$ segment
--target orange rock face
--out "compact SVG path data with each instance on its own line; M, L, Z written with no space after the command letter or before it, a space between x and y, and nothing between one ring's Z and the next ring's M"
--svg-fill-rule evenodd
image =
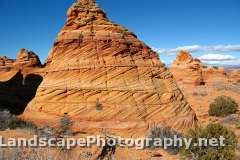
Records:
M231 72L229 76L231 77L229 78L236 80L238 82L240 82L240 70L238 69L239 70L234 70Z
M18 52L16 62L14 64L15 66L26 67L39 67L41 66L41 62L40 62L39 58L34 52L26 50L27 49L22 49Z
M67 16L67 21L61 32L59 33L53 48L46 62L45 73L44 79L37 91L35 98L29 104L23 115L26 119L40 121L49 117L60 117L67 114L77 122L76 126L84 128L105 128L128 131L130 129L148 129L150 124L160 124L171 127L180 132L184 131L195 125L197 121L196 116L175 82L172 75L169 71L160 61L157 54L153 51L145 44L136 38L138 37L125 28L109 21L106 15L103 11L94 1L88 0L82 0L72 5L68 11Z
M203 65L200 60L196 59L194 59L188 51L181 51L177 56L176 60L173 63L171 69L171 71L178 82L181 81L184 83L190 84L201 85L205 83L203 77L203 70L202 72Z
M187 51L181 51L177 56L176 60L173 63L170 69L176 79L178 83L192 84L196 86L204 85L207 83L212 83L221 79L227 80L228 78L227 73L226 73L224 68L220 67L212 67L204 65L199 59L194 59L191 54Z

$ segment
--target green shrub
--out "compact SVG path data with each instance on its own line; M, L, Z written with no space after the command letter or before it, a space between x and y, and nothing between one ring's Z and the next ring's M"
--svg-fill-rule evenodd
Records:
M186 149L186 147L182 147L181 152L180 152L184 159L188 159L207 160L234 160L235 158L235 150L237 141L236 138L235 134L231 131L219 124L210 124L205 128L201 128L193 129L189 131L186 137L189 139L192 138L192 142L189 149ZM219 139L222 135L225 139L223 142L225 146L219 146L221 145L215 146L211 146L207 145L207 146L203 145L203 146L196 145L194 144L199 144L199 139L205 138L208 140L211 138L215 138Z
M181 138L182 138L182 135L174 131L169 128L157 126L156 126L152 128L151 128L148 136L146 137L154 139L158 138L164 140L166 138L170 139L174 139L174 137ZM180 148L180 146L174 146L174 143L172 146L168 146L167 149L168 152L172 154L177 154L179 152ZM153 149L156 148L153 143L154 142L150 142L150 146L149 147ZM160 147L164 148L167 146L162 146Z
M223 96L219 96L221 97L217 97L214 102L210 104L209 115L212 116L218 116L222 117L232 114L236 113L238 109L238 105L231 97Z

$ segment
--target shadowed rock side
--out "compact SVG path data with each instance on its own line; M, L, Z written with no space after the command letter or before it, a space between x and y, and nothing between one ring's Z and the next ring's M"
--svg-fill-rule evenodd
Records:
M161 124L165 126L169 126L176 130L181 132L196 124L197 119L194 112L184 98L182 93L174 81L173 76L169 71L160 61L157 54L141 41L131 32L125 28L109 21L102 9L98 7L94 1L84 0L73 4L68 11L67 16L67 21L61 32L59 33L53 48L46 62L45 67L46 74L43 81L37 91L36 96L27 107L23 115L26 119L37 120L36 115L44 115L47 120L47 116L62 116L67 113L72 118L78 120L79 124L82 121L90 123L85 123L86 127L125 129L134 129L139 123L146 127L153 123Z
M24 110L28 103L34 98L36 91L42 80L42 77L38 75L32 74L27 75L25 79L21 73L22 72L16 72L18 73L9 80L5 82L0 82L0 110L8 110L12 113L15 114L19 114L23 113Z
M35 97L36 91L42 80L42 76L38 74L38 70L41 69L41 63L37 55L31 51L25 49L21 49L17 55L17 59L13 60L6 57L0 57L0 110L8 110L14 114L21 114L24 110L28 103Z

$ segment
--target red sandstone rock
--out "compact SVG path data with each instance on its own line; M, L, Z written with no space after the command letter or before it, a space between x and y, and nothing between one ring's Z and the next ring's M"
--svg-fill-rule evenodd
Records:
M41 66L41 62L40 62L39 58L34 52L26 50L27 49L22 49L18 52L16 62L14 64L15 66L28 67L38 67L36 66L40 67Z
M45 63L44 79L37 91L36 96L29 104L23 115L24 119L29 119L33 121L39 121L53 117L58 117L67 114L76 121L85 123L85 128L107 128L129 132L137 129L146 130L150 124L160 124L171 127L180 132L184 131L195 125L197 121L195 114L181 92L168 69L160 61L157 54L144 43L137 39L135 35L127 29L108 20L107 16L99 6L92 0L82 0L72 5L67 13L67 21L57 38L49 56ZM97 102L101 104L103 110L99 111L96 106ZM80 128L84 126L76 124Z
M171 69L172 72L177 81L180 82L188 84L192 84L196 86L203 85L207 83L211 83L222 79L227 80L228 78L227 73L226 73L224 68L220 67L212 67L204 65L199 59L194 59L188 51L181 51L177 56L176 60L173 63Z
M196 59L194 59L188 51L180 51L180 52L177 56L176 60L173 63L171 69L172 72L177 81L181 81L184 83L199 85L205 84L202 71L203 65L200 60Z
M10 59L5 56L2 57L0 57L0 69L4 69L2 68L6 67L4 68L8 67L12 67L12 66L14 62L14 60Z

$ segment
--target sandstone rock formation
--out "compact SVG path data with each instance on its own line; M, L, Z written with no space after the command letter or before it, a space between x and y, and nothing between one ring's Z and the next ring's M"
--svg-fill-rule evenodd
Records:
M181 51L180 51L172 65L171 70L174 75L174 76L178 82L181 81L185 83L197 85L203 85L205 84L203 76L203 70L202 70L204 66L199 59L194 59L188 51L183 50Z
M37 89L42 80L42 76L38 73L41 68L41 63L37 55L34 53L25 49L21 49L18 54L16 60L13 60L6 57L0 57L0 110L8 110L15 114L21 114L24 110L29 101L31 101L35 95Z
M3 67L7 68L5 67L11 67L13 65L14 61L15 60L10 59L5 56L1 57L0 55L0 69L5 68Z
M231 71L229 77L230 75L230 79L232 79L238 82L240 82L240 69L236 70Z
M191 52L186 51L182 50L184 51L180 51L172 65L170 69L178 83L192 84L193 85L197 86L204 85L207 83L214 83L215 81L222 80L222 79L227 80L228 76L224 68L220 67L214 67L205 65L198 59L194 59L190 53Z
M46 61L45 74L44 79L37 91L35 98L29 104L23 115L23 118L38 121L43 117L49 120L51 116L60 117L66 114L73 118L79 127L85 126L89 128L105 128L128 131L136 128L140 126L140 129L147 129L150 124L160 124L171 127L180 132L184 131L195 125L197 120L194 112L184 98L182 93L174 81L173 76L165 66L160 61L157 54L141 41L131 32L127 29L108 20L107 16L99 6L92 0L81 0L72 5L67 13L67 21L61 32L59 33L49 56Z
M18 52L16 62L14 64L15 66L26 67L40 67L41 65L41 63L38 56L33 52L31 51L26 50L28 49L22 49Z
M16 69L14 70L23 69L29 67L40 67L42 66L39 58L35 53L26 49L22 49L17 53L17 57L16 60L10 59L5 56L1 57L0 58L0 71L6 69Z

